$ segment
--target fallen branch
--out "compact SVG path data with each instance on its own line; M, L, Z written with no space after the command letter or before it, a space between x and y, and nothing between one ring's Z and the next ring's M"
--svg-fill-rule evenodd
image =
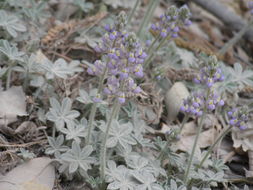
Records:
M205 9L211 13L223 22L226 26L232 30L237 31L237 32L247 24L249 24L244 19L230 10L223 4L216 0L192 0L192 2L193 2ZM251 41L249 42L253 42L253 27L250 27L246 32L244 35L244 37L245 39Z

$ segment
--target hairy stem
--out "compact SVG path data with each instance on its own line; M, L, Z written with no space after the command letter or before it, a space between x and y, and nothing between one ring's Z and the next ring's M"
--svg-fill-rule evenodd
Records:
M167 140L166 144L161 151L158 157L157 156L157 160L159 160L163 158L166 148L168 147L170 142L168 141ZM188 116L185 116L180 127L180 129L179 134L181 132L185 124L189 118Z
M91 136L92 136L92 132L94 128L94 125L93 124L97 109L97 107L98 103L93 103L91 110L91 112L89 116L88 127L88 133L87 140L87 144L90 144ZM101 78L100 79L98 89L98 93L101 93L103 86L104 78L105 80L108 70L108 68L106 68L103 73Z
M201 168L208 157L214 148L220 141L220 140L224 139L222 138L228 134L228 133L232 128L232 126L231 126L225 130L216 140L208 150L198 166L197 166L196 170L197 169Z
M11 79L12 68L14 64L12 61L8 69L7 74L6 85L6 89L7 91L10 87Z
M101 167L100 176L103 181L104 181L105 177L106 160L106 150L107 152L106 145L107 141L109 134L109 133L111 126L113 120L117 117L117 113L119 110L118 108L119 104L117 100L115 100L112 110L112 111L111 115L107 124L105 135L102 142L101 146L100 159Z
M195 138L195 139L192 150L188 164L184 177L184 183L187 184L188 180L189 173L190 171L190 167L191 169L193 159L197 145L197 144L199 137L200 134L202 129L203 123L204 118L206 114L206 111L204 111L204 113L201 118L200 125L198 129L197 134Z
M149 47L147 51L148 54L150 54L153 48L156 43L160 38L159 34L153 41L151 45Z
M152 51L151 52L148 57L144 63L144 68L147 68L152 60L156 52L163 46L167 39L168 41L170 39L170 35L166 36L168 37L162 39L156 48Z
M220 49L218 53L221 55L224 55L230 47L235 45L243 36L253 24L253 19L251 19L248 24L246 24L237 34L236 33L232 39L231 39Z
M152 8L157 0L151 0L150 2L149 0L148 8L144 16L144 18L141 23L141 25L137 33L137 35L139 38L142 32L143 32L144 28L145 27L153 12L152 11L153 8Z
M140 0L136 0L136 2L128 18L127 24L130 24L133 17L140 2Z

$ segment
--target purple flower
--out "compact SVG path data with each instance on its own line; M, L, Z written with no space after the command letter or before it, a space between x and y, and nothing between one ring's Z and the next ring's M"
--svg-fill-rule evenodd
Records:
M242 130L246 129L246 124L249 119L248 114L248 108L246 107L240 107L242 108L237 109L239 108L234 108L228 112L229 122L230 125L240 128Z
M102 102L102 100L100 94L98 94L94 97L92 98L94 99L92 99L94 103L98 103Z
M172 33L171 37L173 38L177 38L178 36L178 34L176 33Z
M143 69L141 65L140 64L136 66L134 70L134 74L138 77L140 78L143 77L144 73L143 75Z
M125 102L125 94L123 92L119 92L118 95L118 100L120 104L124 104Z
M106 25L105 28L106 31L102 38L102 42L96 46L96 51L103 54L103 60L107 60L105 62L98 60L92 66L88 68L87 72L92 75L100 77L105 73L106 73L104 84L103 92L106 96L110 97L109 100L113 99L119 101L121 104L126 102L125 94L131 93L135 93L137 94L141 92L141 88L136 84L134 78L144 76L142 64L143 64L147 56L147 55L144 49L134 33L130 33L126 31L126 15L120 14L117 19L113 25ZM93 102L98 102L102 101L99 95L93 98ZM151 28L156 29L159 24L154 24Z
M109 36L110 40L115 40L117 36L117 31L114 31L110 33Z
M173 38L174 38L178 37L177 33L179 32L179 28L182 26L187 26L191 24L189 18L191 14L187 6L182 6L182 7L178 9L177 7L173 6L172 6L168 8L168 9L164 14L160 15L159 22L158 22L155 24L151 24L151 29L155 31L159 31L160 35L163 38L167 38L165 37L170 36Z
M146 43L145 43L148 48L151 44L152 43L151 40L146 40Z
M179 27L177 25L175 28L174 27L172 31L176 33L179 32Z
M143 90L138 86L132 91L137 94L141 92Z
M193 23L192 22L191 20L187 20L184 22L185 26L189 26Z
M223 106L225 104L224 100L220 100L218 103L219 106Z
M94 75L94 73L93 69L89 67L87 70L87 73L91 75Z
M135 60L134 53L130 53L129 56L128 61L131 63L135 62Z
M217 82L223 81L224 79L224 75L223 75L220 67L219 67L217 58L214 56L210 56L207 62L205 62L203 68L201 69L199 75L194 78L194 82L198 84L201 83L205 85L209 88L210 88Z
M163 38L166 38L167 36L167 30L165 29L163 29L160 34Z

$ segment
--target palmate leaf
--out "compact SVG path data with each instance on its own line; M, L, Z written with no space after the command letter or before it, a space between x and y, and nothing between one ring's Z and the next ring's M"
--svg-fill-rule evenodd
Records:
M47 3L43 1L41 1L37 3L36 4L35 0L29 0L30 2L30 6L28 7L23 6L23 10L22 10L25 15L33 21L38 21L39 19L48 17L49 16L48 12L46 15L45 10Z
M112 6L114 8L122 7L125 8L129 8L133 7L133 6L135 2L135 0L119 0L121 1L117 0L103 0L105 4Z
M140 182L139 186L138 184L136 188L138 190L163 190L162 186L160 186L160 185L156 183L156 179L151 173L145 172L140 173L135 171L134 173L133 171L133 175L135 179L139 182Z
M164 184L165 190L187 190L185 186L184 185L180 185L180 187L174 179L171 179L169 182L169 184L165 184L165 186Z
M57 158L59 157L61 152L65 152L69 149L68 147L63 145L64 141L64 137L63 135L59 135L56 139L52 137L48 137L48 140L50 147L47 148L45 152L45 153L50 155L55 154L53 155Z
M55 79L53 78L58 77L64 79L65 79L69 77L74 75L77 72L81 72L84 70L80 67L79 66L80 62L78 61L72 61L69 63L68 63L63 59L59 58L61 59L58 59L53 63L49 61L41 65L41 67L47 71L46 76L47 79Z
M86 2L86 0L74 0L73 3L73 4L78 6L82 11L86 13L92 10L94 7L93 3L89 2Z
M25 32L26 30L26 28L15 15L7 14L4 10L0 10L0 27L1 27L5 30L13 37L17 37L17 32Z
M109 190L135 190L135 188L137 184L134 180L131 173L133 171L126 168L126 167L122 165L118 166L116 164L114 161L109 161L107 162L106 177L108 183L109 181L109 184L107 188Z
M59 130L63 128L65 124L73 126L74 125L75 125L74 121L80 114L79 112L75 110L71 110L72 104L72 100L69 98L64 98L61 104L54 98L50 98L50 103L51 107L49 112L46 115L47 119L54 122L56 126L57 129Z
M7 56L9 60L14 61L23 61L22 55L23 56L26 54L23 52L18 51L17 47L12 45L6 40L0 40L0 52L1 52Z
M130 123L126 123L122 124L115 120L112 123L111 129L109 132L109 137L107 141L107 147L111 148L117 146L117 145L121 145L124 149L129 149L129 146L137 144L131 133L133 128L132 124ZM106 125L104 122L101 127L100 126L105 133L105 129Z
M70 174L71 174L79 170L87 171L87 170L91 169L91 164L95 163L96 161L96 159L95 158L90 156L90 155L93 151L93 149L91 145L86 146L83 148L79 147L81 146L74 141L73 140L72 147L72 148L65 153L60 156L60 160L61 160L68 164L68 169Z
M77 100L82 103L85 104L93 103L93 102L90 95L83 89L80 89L79 91L79 95L81 96L77 97Z
M84 118L83 117L81 124L76 124L76 123L73 125L67 125L67 128L61 128L60 131L66 135L66 140L73 140L77 142L79 144L81 142L81 138L85 138L87 134L87 120Z
M225 76L225 80L221 83L219 83L217 89L219 89L223 91L226 90L232 93L236 92L239 90L240 90L246 86L253 86L253 70L245 70L243 71L242 65L238 63L234 63L234 68L228 67L223 64L222 65L222 70Z

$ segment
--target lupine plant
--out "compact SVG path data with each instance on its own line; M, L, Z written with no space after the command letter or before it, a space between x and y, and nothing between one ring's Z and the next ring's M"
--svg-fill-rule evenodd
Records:
M41 125L49 127L43 133L48 143L44 153L55 159L59 173L67 180L79 180L89 185L90 189L99 190L191 190L204 189L209 190L221 183L226 182L224 172L227 168L221 160L214 160L209 157L218 143L234 128L238 128L243 131L247 129L250 119L250 108L226 101L226 95L236 93L244 87L253 85L252 71L243 69L238 62L232 68L220 63L214 55L202 57L197 55L193 62L197 73L193 81L186 84L189 89L193 89L189 96L179 103L180 113L177 118L177 125L166 132L159 132L147 124L141 100L147 98L147 84L152 84L156 88L160 88L159 84L161 77L157 70L162 70L165 74L167 68L181 59L180 55L174 55L176 46L173 40L180 37L180 30L187 30L191 23L191 13L187 5L181 7L171 6L152 23L148 23L159 1L150 1L147 11L139 28L133 28L131 24L141 2L140 0L130 1L135 3L129 15L122 11L110 22L105 19L102 23L102 31L92 47L96 58L89 60L73 60L62 54L51 49L45 54L41 51L32 51L35 47L39 48L38 39L34 40L34 33L43 34L47 31L41 31L38 26L46 24L46 11L50 4L46 1L39 1L29 0L30 4L4 0L5 10L0 10L0 23L1 35L4 39L0 40L0 56L1 62L0 75L6 86L6 92L13 85L12 80L15 76L27 95L31 96L28 113L22 120L29 119ZM223 130L206 151L201 152L200 158L196 158L198 142L208 114L221 117ZM184 138L182 134L189 122L196 124L197 132L190 152L181 152L175 151L174 146ZM96 7L92 1L76 0L71 3L79 11L77 16L81 18ZM32 159L37 154L22 148L17 155L24 160ZM112 7L122 6L128 7L128 1L102 0L107 4L113 1ZM160 66L161 51L167 55L169 64L165 67ZM27 39L32 42L21 49L20 39ZM72 90L73 81L78 83L78 90ZM248 7L253 15L253 2L249 2ZM150 76L156 76L158 80L149 80ZM85 77L86 81L79 82L79 77ZM49 59L50 52L54 55ZM56 30L50 30L52 35ZM22 24L26 19L27 25Z

